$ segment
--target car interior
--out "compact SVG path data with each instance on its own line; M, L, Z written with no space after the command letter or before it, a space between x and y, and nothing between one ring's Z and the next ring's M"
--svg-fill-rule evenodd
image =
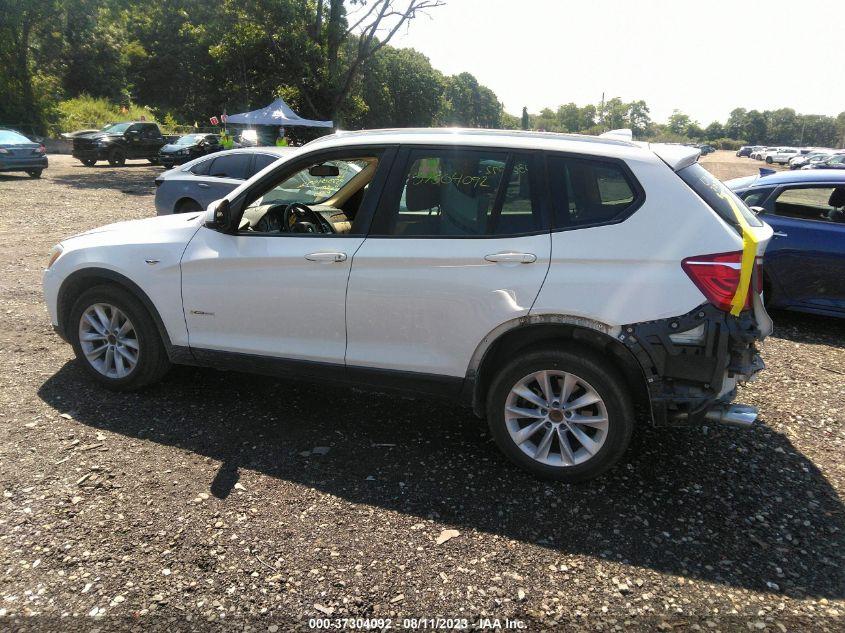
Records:
M378 169L378 158L373 156L353 159L335 159L308 166L282 179L247 201L238 229L240 233L283 234L287 233L312 234L349 234L368 187Z

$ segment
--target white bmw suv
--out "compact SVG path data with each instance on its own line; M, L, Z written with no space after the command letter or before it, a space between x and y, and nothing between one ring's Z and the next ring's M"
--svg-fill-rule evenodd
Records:
M316 140L264 169L204 212L117 223L68 238L53 249L42 283L54 328L72 345L81 366L99 383L116 391L138 389L162 378L172 363L232 369L437 396L460 402L487 420L499 448L516 463L539 476L574 481L598 475L620 459L639 419L671 427L709 420L749 426L757 416L754 408L731 404L738 383L750 379L763 367L754 345L772 330L758 291L760 260L773 231L696 162L698 149L577 135L446 129L341 133Z

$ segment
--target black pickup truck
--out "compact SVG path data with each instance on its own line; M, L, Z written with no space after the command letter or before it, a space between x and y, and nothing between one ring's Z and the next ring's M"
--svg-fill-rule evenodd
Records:
M127 159L147 159L153 164L157 164L159 150L167 143L156 123L140 121L116 123L96 132L73 135L73 148L72 155L87 166L93 166L98 160L107 160L111 166L122 166Z

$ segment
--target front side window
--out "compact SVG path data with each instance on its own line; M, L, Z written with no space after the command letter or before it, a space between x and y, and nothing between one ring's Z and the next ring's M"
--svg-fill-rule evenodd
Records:
M214 177L237 179L246 179L249 164L251 156L246 153L239 153L221 156L214 159L208 173Z
M558 156L550 156L548 162L549 181L555 207L556 227L561 228L588 226L617 221L624 218L635 208L640 199L629 177L620 164L606 161Z
M331 198L345 186L349 181L366 167L371 159L354 159L350 160L332 160L302 168L257 198L252 204L257 206L269 204L291 203L296 202L308 205L321 203ZM274 157L271 162L275 161L279 157Z
M751 226L760 227L762 223L743 201L719 180L698 163L694 163L677 172L687 185L713 209L722 219L731 225L740 228L740 224L735 213L739 212L745 221Z
M840 223L845 222L845 187L806 187L785 189L780 192L775 200L775 214L799 219L823 221Z
M371 154L325 159L296 166L280 166L263 178L261 184L253 187L246 194L239 229L241 233L270 235L313 234L349 235L355 230L357 235L363 232L363 226L353 226L379 165L381 149ZM274 162L280 158L275 155L262 155Z
M411 151L401 178L401 192L397 199L384 201L372 230L372 235L427 237L472 237L527 234L542 229L542 221L532 188L532 160L531 156L495 151L471 150L421 150Z

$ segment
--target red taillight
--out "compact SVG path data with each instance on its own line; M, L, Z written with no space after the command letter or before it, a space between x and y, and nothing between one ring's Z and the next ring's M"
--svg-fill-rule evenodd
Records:
M41 154L45 154L46 152L46 148L42 143L37 150L37 152Z
M742 257L742 251L704 255L687 258L682 261L682 268L699 289L712 304L721 310L730 311L731 303L737 292L740 280ZM761 282L762 258L757 257L755 261L755 273L751 281L751 287L746 297L744 309L751 308L751 293L753 288L760 290Z

